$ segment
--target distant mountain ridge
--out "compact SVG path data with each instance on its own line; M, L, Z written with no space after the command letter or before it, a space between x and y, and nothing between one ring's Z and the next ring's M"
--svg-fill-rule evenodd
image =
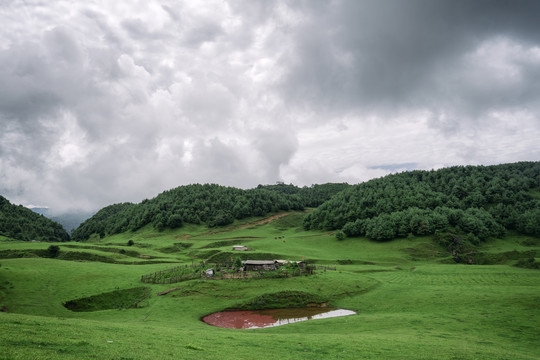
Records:
M70 233L78 227L83 222L90 217L96 213L94 212L74 212L72 213L67 213L51 216L46 216L50 219L62 225L65 230Z
M32 206L25 206L34 212L42 215L47 216L47 214L49 209L48 207Z

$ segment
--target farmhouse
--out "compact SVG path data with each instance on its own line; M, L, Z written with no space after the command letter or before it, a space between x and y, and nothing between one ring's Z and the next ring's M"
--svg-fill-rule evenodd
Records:
M241 262L244 266L246 271L255 271L262 270L267 271L272 270L276 270L278 266L278 264L276 260L246 260Z
M241 245L236 245L232 247L232 250L235 251L248 251L248 247Z

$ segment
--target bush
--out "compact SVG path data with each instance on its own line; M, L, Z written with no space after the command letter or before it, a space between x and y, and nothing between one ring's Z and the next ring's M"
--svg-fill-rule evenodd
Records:
M532 269L539 269L540 267L540 263L536 262L534 257L529 257L531 258L520 258L515 265L517 267Z
M55 258L59 255L60 251L60 247L56 245L52 245L48 247L47 252L47 256L51 258Z
M341 241L345 239L345 237L346 237L344 232L340 230L341 231L337 231L335 235L336 239L336 240Z
M127 246L133 246L134 245L134 241L130 239L127 243Z

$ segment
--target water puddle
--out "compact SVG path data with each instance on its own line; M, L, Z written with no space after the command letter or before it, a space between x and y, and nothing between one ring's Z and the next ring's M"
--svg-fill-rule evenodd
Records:
M329 308L291 308L287 309L271 309L259 310L237 311L227 311L219 312L208 315L202 319L207 324L218 327L234 329L247 329L264 328L284 325L302 321L352 315L356 314L354 311L341 309Z

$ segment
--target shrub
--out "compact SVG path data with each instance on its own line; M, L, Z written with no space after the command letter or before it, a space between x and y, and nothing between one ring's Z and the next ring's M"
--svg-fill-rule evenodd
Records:
M60 247L56 245L52 245L48 247L47 252L47 256L53 258L55 258L59 255L60 251Z
M515 265L517 267L532 269L539 269L540 267L540 263L536 262L534 257L529 257L531 258L520 258Z

